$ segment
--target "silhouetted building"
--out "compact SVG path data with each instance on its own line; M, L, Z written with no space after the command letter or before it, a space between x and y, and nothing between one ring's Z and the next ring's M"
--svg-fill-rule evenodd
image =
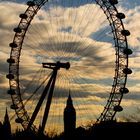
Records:
M10 139L11 135L11 126L8 114L7 109L6 107L6 112L4 118L3 124L2 128L3 136L5 139Z
M72 99L70 95L70 93L67 100L66 108L65 106L64 113L64 132L65 136L69 137L73 136L75 131L76 125L76 113L75 108L74 108Z

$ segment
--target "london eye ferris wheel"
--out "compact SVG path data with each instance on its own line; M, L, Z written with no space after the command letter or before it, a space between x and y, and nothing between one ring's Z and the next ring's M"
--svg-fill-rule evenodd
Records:
M11 109L14 109L17 117L16 122L22 124L23 128L37 131L40 125L42 127L42 131L46 130L49 126L60 129L59 127L63 125L63 111L68 94L71 94L77 114L77 126L87 122L88 119L96 122L113 120L117 112L122 111L123 109L120 104L124 94L128 93L129 91L126 86L127 78L128 74L131 74L132 72L128 65L128 57L132 54L132 50L128 48L127 38L130 34L130 32L124 28L123 21L125 15L117 10L116 6L119 2L116 0L35 0L27 2L27 9L18 16L21 18L19 24L14 29L15 34L12 42L8 45L11 47L10 58L6 59L9 64L9 74L6 75L9 80L10 88L7 93L11 95L12 102Z

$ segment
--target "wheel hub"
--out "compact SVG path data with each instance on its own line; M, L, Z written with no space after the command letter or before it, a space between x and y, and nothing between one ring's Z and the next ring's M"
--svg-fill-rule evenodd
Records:
M59 61L55 63L42 63L43 68L57 69L58 70L61 68L65 68L67 71L70 67L70 63L69 62L63 63Z

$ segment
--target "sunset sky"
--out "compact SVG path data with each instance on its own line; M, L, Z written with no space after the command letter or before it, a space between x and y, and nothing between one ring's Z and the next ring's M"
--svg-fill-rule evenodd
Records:
M115 51L112 45L113 41L111 31L106 17L100 7L90 0L85 1L73 2L73 7L70 6L71 2L65 2L59 3L59 1L55 0L59 6L56 9L50 2L48 6L44 6L38 13L33 20L24 40L23 47L21 55L19 72L20 70L20 86L23 97L23 101L26 101L39 84L51 73L51 70L43 69L41 64L44 62L53 62L60 61L65 62L70 61L71 65L70 70L61 69L58 75L54 92L54 97L48 122L56 122L52 125L62 125L63 123L62 115L69 92L70 92L73 99L73 103L77 111L77 126L86 124L97 119L102 111L105 105L110 93L114 75ZM128 76L127 87L130 91L129 94L125 95L121 103L122 107L124 108L122 112L116 115L118 121L133 121L135 122L140 121L140 64L140 0L117 0L120 2L116 6L119 11L125 13L126 17L123 21L125 29L129 30L131 34L127 39L129 47L133 50L133 54L129 57L129 67L132 69L133 73ZM6 107L8 108L9 116L14 118L10 121L15 128L16 126L14 120L17 116L13 116L15 112L9 108L12 103L10 96L6 93L9 88L9 82L5 75L8 74L9 66L6 61L10 56L11 49L8 44L12 42L14 35L13 28L17 26L20 20L19 14L24 13L27 8L26 0L14 0L8 1L4 0L0 0L0 121L3 121ZM30 116L40 95L38 94L26 104L26 109ZM38 124L40 123L40 119L43 113L44 105L41 109L36 122ZM45 85L37 92L42 92ZM58 127L53 126L53 130Z

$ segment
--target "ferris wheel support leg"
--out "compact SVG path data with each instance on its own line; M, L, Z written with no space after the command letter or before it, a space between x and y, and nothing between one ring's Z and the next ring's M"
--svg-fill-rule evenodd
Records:
M57 74L57 69L54 69L54 71L52 77L53 77L52 84L50 86L50 90L48 96L48 100L47 100L45 109L43 119L41 128L40 133L43 133L45 128L48 116L49 112L52 99L54 89L55 85L56 78Z
M30 129L37 115L44 100L48 92L50 86L53 79L53 73L49 81L42 94L36 107L32 115L28 125L27 128L27 130L31 130Z

